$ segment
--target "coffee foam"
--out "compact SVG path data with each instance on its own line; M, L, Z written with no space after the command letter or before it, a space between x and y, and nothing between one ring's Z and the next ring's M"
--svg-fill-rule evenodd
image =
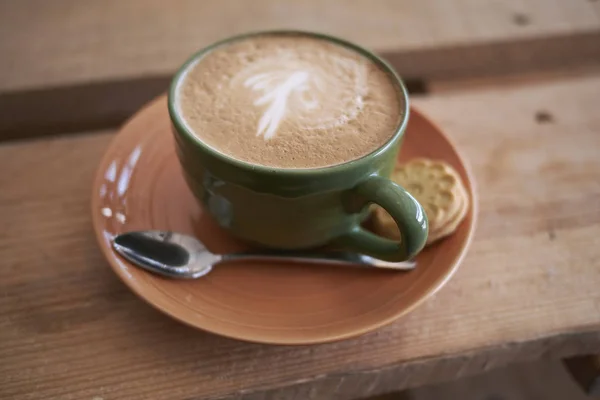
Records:
M214 49L188 68L177 89L177 106L190 130L201 140L216 150L234 158L254 164L283 168L312 168L329 166L353 160L373 151L382 145L393 135L402 115L398 89L388 75L374 62L357 52L326 40L300 35L264 35L243 39Z

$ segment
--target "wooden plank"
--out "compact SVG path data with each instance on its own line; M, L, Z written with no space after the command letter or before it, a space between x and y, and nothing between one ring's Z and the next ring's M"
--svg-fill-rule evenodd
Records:
M366 46L382 50L403 50L555 35L598 30L600 22L592 4L586 0L516 0L483 3L477 0L454 2L439 0L390 2L385 0L348 2L315 0L282 3L275 0L201 2L190 0L171 1L168 5L159 0L108 0L100 2L83 2L76 0L56 0L49 2L34 0L0 2L0 53L5 61L0 68L0 91L34 88L103 80L115 80L169 74L192 52L216 40L241 32L286 27L321 31L342 36Z
M499 75L491 76L474 76L470 78L451 80L436 80L428 81L426 85L426 91L422 92L427 95L434 94L436 95L445 92L470 91L477 90L493 90L498 88L517 87L525 85L552 83L561 80L597 76L600 72L600 64L596 66L592 65L585 66L581 65L567 69L541 70Z
M487 399L492 400L530 400L534 399L553 400L590 400L570 377L560 362L545 359L534 363L525 363L495 370L481 375L443 384L428 386L411 391L406 397L411 400L430 400L449 399L472 400ZM404 398L392 395L388 398L374 399L372 400L400 400Z
M597 32L511 41L392 52L382 52L382 56L390 62L403 78L412 95L421 95L432 91L456 90L471 86L504 85L508 82L518 82L594 73L600 70L600 31ZM119 124L144 104L167 89L172 76L162 75L121 80L78 84L66 86L0 93L0 139L20 139L27 137L113 127Z
M39 89L0 94L0 140L17 139L54 134L74 133L89 130L112 128L120 124L151 99L165 92L171 77L149 77L120 81L100 82L46 89Z
M165 90L172 73L192 52L218 39L244 31L285 27L323 31L347 38L381 52L415 88L422 88L429 80L449 80L594 67L600 68L600 20L587 0L560 1L536 0L483 3L475 0L452 2L441 0L410 2L365 1L348 3L339 1L321 2L317 0L283 4L274 0L202 2L178 0L167 5L157 0L113 0L87 3L74 0L58 0L50 2L25 1L0 3L0 53L5 61L0 64L0 139L20 138L48 133L70 132L114 126L152 97Z
M567 80L548 85L451 94L415 101L418 107L446 129L470 160L478 182L480 198L479 224L473 244L458 273L443 290L405 319L361 338L316 346L288 347L247 344L195 331L156 312L135 297L114 277L96 246L90 227L89 194L95 166L112 135L102 134L68 137L2 145L0 149L0 217L4 228L0 234L0 294L0 398L111 398L234 399L250 400L284 398L293 400L311 398L347 399L387 392L433 381L458 377L504 364L541 357L561 357L600 351L600 247L597 239L600 235L600 157L600 118L596 110L600 99L600 77Z

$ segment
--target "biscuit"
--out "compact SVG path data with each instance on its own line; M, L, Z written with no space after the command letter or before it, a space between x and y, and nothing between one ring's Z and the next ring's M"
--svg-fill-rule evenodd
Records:
M405 164L398 165L390 178L404 188L416 198L423 207L429 221L429 231L428 244L451 234L466 215L469 205L468 195L457 172L449 165L441 161L420 158L412 160ZM374 219L373 224L376 232L391 239L400 240L400 234L395 222L387 212L378 206L374 212Z
M449 220L445 224L441 226L437 229L430 229L427 240L426 244L428 245L438 240L448 236L452 234L457 228L460 223L465 218L469 208L470 204L468 195L465 189L462 189L463 193L460 197L460 202L458 210L456 214Z

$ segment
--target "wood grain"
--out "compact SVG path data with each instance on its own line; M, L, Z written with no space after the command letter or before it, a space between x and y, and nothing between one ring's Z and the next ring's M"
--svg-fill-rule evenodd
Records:
M101 133L1 145L0 150L0 253L3 261L0 270L0 398L38 399L142 399L147 397L181 399L347 399L387 392L442 379L449 379L511 362L543 356L559 357L600 351L600 247L597 240L600 233L600 158L600 117L596 110L600 99L600 76L562 81L548 85L454 94L415 101L417 106L447 130L470 160L479 185L480 201L479 225L473 245L456 276L441 292L405 319L377 332L352 340L318 346L288 347L247 344L192 330L156 312L134 296L113 276L95 243L90 223L89 193L95 168L112 135Z

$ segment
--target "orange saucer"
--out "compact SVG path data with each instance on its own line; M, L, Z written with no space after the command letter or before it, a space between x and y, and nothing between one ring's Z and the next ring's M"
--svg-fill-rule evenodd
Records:
M218 266L208 276L192 281L170 280L158 277L133 266L113 252L109 242L112 236L125 231L155 229L195 234L214 252L229 252L247 247L224 232L198 204L184 183L173 145L165 97L160 97L139 112L122 128L109 147L99 167L92 191L92 211L94 228L101 248L116 274L140 297L161 311L189 325L220 335L248 341L275 344L307 344L327 342L348 338L368 332L389 323L410 311L441 287L456 269L469 244L474 229L476 204L472 179L456 149L439 129L417 111L412 110L400 158L404 160L418 156L445 160L460 173L471 198L471 208L466 218L452 236L424 250L417 258L417 270L406 273L321 266L245 263Z

